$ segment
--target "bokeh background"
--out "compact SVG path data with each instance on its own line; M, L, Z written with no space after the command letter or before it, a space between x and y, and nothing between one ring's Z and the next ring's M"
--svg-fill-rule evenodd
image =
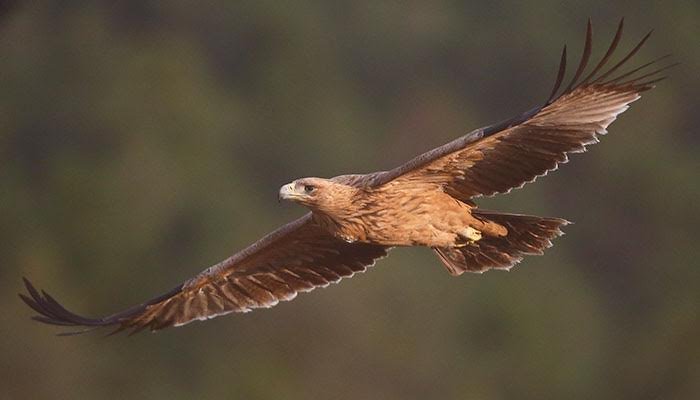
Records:
M11 399L189 399L193 398L298 399L700 399L700 304L699 187L700 2L686 1L378 2L136 1L2 2L0 22L0 290L0 397ZM277 187L295 178L386 169L475 128L513 116L545 100L554 79L561 45L568 42L574 63L580 53L588 15L595 21L595 55L602 56L621 16L628 18L623 48L629 48L652 27L656 33L636 59L638 64L668 52L681 63L662 84L620 117L602 143L538 183L480 205L501 210L564 217L576 222L544 257L529 257L513 271L451 277L426 249L400 249L365 274L267 310L222 318L156 333L104 338L101 334L56 338L57 329L29 321L30 311L16 298L25 275L76 311L95 316L114 312L157 295L305 212L301 208L276 202Z

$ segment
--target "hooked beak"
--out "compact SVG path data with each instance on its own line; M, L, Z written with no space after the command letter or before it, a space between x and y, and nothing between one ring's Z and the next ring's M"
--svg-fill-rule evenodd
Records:
M278 201L287 200L292 199L299 196L295 193L294 187L295 187L293 183L289 183L281 187L279 192Z

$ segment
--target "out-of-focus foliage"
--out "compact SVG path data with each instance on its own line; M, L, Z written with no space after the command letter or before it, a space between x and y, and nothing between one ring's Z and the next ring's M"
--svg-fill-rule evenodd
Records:
M101 399L281 398L388 399L687 399L700 397L700 305L699 186L700 3L691 1L639 2L578 1L488 2L389 2L137 1L14 2L0 19L0 313L0 378L2 398ZM221 318L152 335L55 337L58 330L29 321L30 312L16 296L26 275L74 309L92 315L109 313L156 295L305 211L275 202L277 187L295 178L384 169L479 126L510 117L544 100L553 81L560 47L567 42L575 63L589 14L595 22L595 55L601 56L621 16L628 17L624 44L630 46L652 27L657 31L638 59L640 63L669 52L683 64L611 126L611 135L556 173L505 197L480 202L490 208L564 217L576 222L545 256L528 258L512 272L450 277L426 249L399 249L368 273L267 310Z

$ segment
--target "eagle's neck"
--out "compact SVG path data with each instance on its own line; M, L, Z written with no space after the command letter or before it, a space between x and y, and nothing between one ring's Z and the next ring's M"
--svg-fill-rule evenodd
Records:
M361 190L353 188L352 193L336 193L332 206L328 203L324 204L325 207L312 209L313 213L313 220L320 226L333 235L348 242L366 241L368 236L366 220L367 214L374 212L376 207L371 201L371 196Z

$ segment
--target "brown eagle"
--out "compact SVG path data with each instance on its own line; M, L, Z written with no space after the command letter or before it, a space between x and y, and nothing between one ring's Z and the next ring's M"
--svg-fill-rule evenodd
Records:
M98 319L85 318L67 310L45 292L40 293L25 279L28 295L19 294L23 301L39 314L34 319L48 324L88 328L77 333L104 326L115 326L117 331L129 329L134 333L146 328L153 331L230 313L274 306L280 301L293 299L299 292L306 292L364 271L395 246L424 246L432 249L451 274L459 275L467 271L481 273L490 269L509 269L526 255L541 254L561 232L560 228L569 222L562 219L501 213L479 209L472 200L476 197L506 193L553 170L566 161L568 153L583 152L587 145L595 143L617 116L662 78L656 74L669 67L647 70L660 59L615 74L643 46L651 32L613 66L608 64L621 38L624 20L620 23L611 44L600 61L587 73L592 43L591 23L589 19L582 57L570 83L560 92L566 69L566 46L563 51L555 84L550 96L544 104L507 121L476 130L419 156L394 169L362 175L345 175L332 178L302 178L283 186L279 192L279 199L293 201L311 209L306 215L285 225L234 255L160 296L124 311Z

